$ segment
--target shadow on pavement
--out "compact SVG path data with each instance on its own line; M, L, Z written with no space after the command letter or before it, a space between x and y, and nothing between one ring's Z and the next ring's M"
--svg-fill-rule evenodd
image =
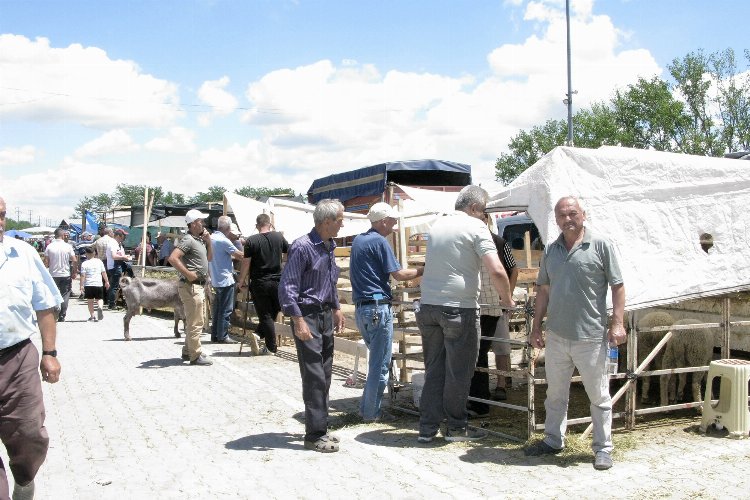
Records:
M167 336L165 337L131 337L131 341L142 341L163 340L173 338L172 336ZM124 342L126 341L124 337L120 338L106 339L103 341L110 342Z
M268 451L275 449L304 450L303 441L303 436L300 434L276 433L266 433L262 434L246 436L236 440L227 442L225 448L232 450L257 451Z
M505 442L503 447L499 447L490 440L482 440L471 444L475 445L466 449L466 453L460 457L461 461L474 464L481 463L492 463L509 466L530 467L541 465L549 465L564 468L593 463L593 455L589 453L575 453L534 457L526 457L523 453L523 448Z
M184 364L180 358L166 358L162 359L157 359L145 361L140 364L137 368L143 369L162 368L170 367L175 366L180 366Z
M361 433L356 436L355 440L362 443L370 445L401 448L439 448L451 444L447 442L439 436L435 437L431 443L421 443L417 442L418 432L406 419L402 422L398 421L387 424L393 427L376 429ZM403 432L407 427L413 432Z

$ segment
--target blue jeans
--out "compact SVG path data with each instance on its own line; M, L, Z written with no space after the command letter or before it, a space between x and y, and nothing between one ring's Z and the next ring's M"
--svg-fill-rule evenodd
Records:
M387 383L392 352L393 330L393 314L389 304L369 304L356 307L355 316L357 326L365 343L369 350L369 357L367 377L360 403L360 413L365 420L374 420L379 416L384 391Z
M480 324L478 309L450 307L437 305L422 304L420 312L415 315L422 339L425 368L425 380L420 400L420 435L434 436L439 429L441 421L446 418L449 429L466 428L468 415L466 405L468 399L470 383L478 357Z
M231 316L233 310L234 300L234 293L235 289L234 284L226 287L214 287L215 296L212 308L211 341L221 341L226 339L229 331Z

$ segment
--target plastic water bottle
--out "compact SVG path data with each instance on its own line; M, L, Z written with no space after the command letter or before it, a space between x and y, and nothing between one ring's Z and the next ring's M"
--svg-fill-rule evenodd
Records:
M609 345L607 352L606 371L609 374L614 375L618 373L618 364L619 350L617 346L613 346Z

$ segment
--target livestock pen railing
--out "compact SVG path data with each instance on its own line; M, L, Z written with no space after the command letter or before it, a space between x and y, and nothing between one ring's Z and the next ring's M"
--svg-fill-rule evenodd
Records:
M644 408L637 408L637 381L645 377L707 372L708 365L648 370L645 369L664 348L673 336L688 330L701 329L721 330L721 358L730 358L730 347L734 328L750 326L750 320L732 320L731 308L732 296L722 297L721 321L709 322L645 328L638 328L638 312L628 312L628 327L627 354L624 373L610 375L610 380L623 380L623 385L612 395L612 406L625 397L625 410L612 413L613 419L624 419L626 429L634 429L637 416L682 409L702 407L704 401L695 401ZM525 379L527 387L526 406L472 397L468 400L527 414L527 438L544 428L544 423L537 423L535 386L547 384L546 378L536 378L535 352L528 343L528 333L531 329L533 310L532 302L528 301L525 308L518 308L524 315L527 335L525 339L496 339L492 337L480 337L493 342L506 342L524 349L523 359L528 361L527 365L508 371L504 371L491 368L476 368L476 370L497 376ZM394 335L399 341L399 353L394 353L393 362L400 365L401 369L398 379L402 381L407 380L406 372L417 368L407 366L407 361L421 362L420 353L414 351L416 343L409 344L405 341L407 333L418 333L417 328L401 327L401 335ZM639 333L665 332L664 336L639 364L637 354ZM516 436L486 428L492 434L513 441L519 442L525 440ZM567 419L568 425L591 424L591 416ZM398 406L394 399L393 405L401 411L414 412L409 408ZM581 382L581 376L573 376L571 382ZM592 426L583 431L584 436L591 432ZM712 389L706 386L706 393ZM408 352L410 344L413 352ZM408 308L408 302L402 306Z

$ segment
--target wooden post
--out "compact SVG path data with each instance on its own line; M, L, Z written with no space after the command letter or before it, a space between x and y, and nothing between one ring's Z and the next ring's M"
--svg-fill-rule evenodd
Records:
M398 244L399 256L399 260L403 270L408 267L408 251L405 236L406 232L405 225L405 220L403 214L403 200L399 199L398 204L399 219L398 226L399 246ZM399 377L401 382L404 383L408 381L408 376L407 359L405 355L401 362L401 367ZM406 339L405 334L399 342L399 353L407 354ZM405 320L404 316L405 314L403 305L401 308L398 318L402 325ZM402 291L401 296L402 303L408 302L408 293Z
M526 231L524 235L524 243L525 251L526 267L528 268L532 267L531 262L531 247L530 232Z
M726 359L730 358L731 344L731 300L729 296L725 296L722 301L722 340L721 353L722 359Z
M629 334L627 337L627 349L626 370L630 370L632 373L636 373L637 364L638 340L638 332L636 320L637 316L635 312L629 312ZM625 411L626 417L626 429L631 430L635 428L635 413L637 402L637 379L629 388L627 393Z

